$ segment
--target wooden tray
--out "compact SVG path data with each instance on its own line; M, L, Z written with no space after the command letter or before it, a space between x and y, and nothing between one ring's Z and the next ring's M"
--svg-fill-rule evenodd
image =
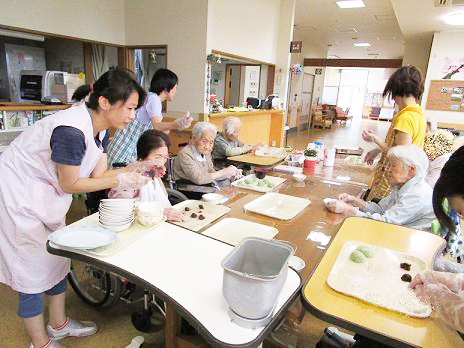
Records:
M426 263L421 259L406 253L369 244L355 241L346 241L343 246L327 279L327 284L333 289L346 295L355 297L378 306L406 314L413 317L426 318L431 314L431 307L421 302L416 296L412 290L408 288L409 283L401 280L403 274L410 274L412 278L426 268ZM350 254L358 247L363 245L367 246L374 252L374 256L361 263L356 263L350 259ZM408 271L401 268L399 263L408 263L412 268Z
M185 228L193 231L197 232L217 219L230 211L229 207L196 200L187 200L179 203L172 207L182 212L188 219L186 222L169 222L171 223ZM201 220L197 217L201 214L206 218ZM191 217L192 213L194 213L198 216L194 218ZM201 204L204 208L198 208ZM185 211L186 207L188 207L189 211Z

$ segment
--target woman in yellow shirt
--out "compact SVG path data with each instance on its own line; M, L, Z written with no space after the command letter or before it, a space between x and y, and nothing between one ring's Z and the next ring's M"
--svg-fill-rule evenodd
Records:
M423 92L423 80L422 75L419 69L411 65L407 65L399 69L391 76L386 85L383 94L384 97L391 97L400 110L393 119L391 126L384 141L372 131L364 130L362 136L365 141L375 143L378 147L368 152L366 156L365 160L369 165L381 152L382 156L377 166L367 199L370 200L379 200L387 196L390 192L390 187L387 175L387 167L386 154L390 148L396 145L413 144L423 147L426 130L426 117L418 102Z

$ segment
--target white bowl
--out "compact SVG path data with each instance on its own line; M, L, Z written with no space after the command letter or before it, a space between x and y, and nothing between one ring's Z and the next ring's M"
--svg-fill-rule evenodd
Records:
M128 223L123 225L107 225L100 222L100 225L107 228L112 230L116 232L120 232L125 230L129 228L132 225L133 221L133 220Z
M162 214L160 218L154 218L150 219L142 217L139 214L137 217L138 222L142 225L147 227L151 227L157 224L163 220L163 216Z
M163 206L158 202L152 201L154 202L143 202L138 205L137 214L142 217L149 218L162 218L164 210Z
M224 202L227 201L228 197L225 196L217 193L208 193L202 195L202 200L214 204L219 204Z
M298 174L293 174L293 176L294 180L298 182L302 182L306 179L306 175L302 174L300 174L296 173Z
M134 206L135 204L135 199L102 199L101 202L101 204L107 207L121 207Z
M132 217L125 219L118 220L103 218L101 217L99 218L99 222L104 224L107 225L123 225L128 223L134 220L134 219L133 215Z

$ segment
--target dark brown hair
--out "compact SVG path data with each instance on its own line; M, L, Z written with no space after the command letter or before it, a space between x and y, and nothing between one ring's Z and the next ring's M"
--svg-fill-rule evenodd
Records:
M137 82L134 78L132 73L128 70L119 68L111 68L100 77L93 85L87 104L88 107L93 110L98 110L99 105L98 100L100 96L105 97L109 102L112 105L119 101L126 102L130 95L134 92L138 92L138 103L137 108L143 105L145 99L146 93L142 87Z
M389 79L386 85L383 93L383 97L390 97L394 99L397 97L404 97L413 96L418 102L421 97L424 90L424 84L423 77L421 71L416 67L411 65L407 65L402 67L393 73Z
M459 196L464 198L464 145L456 151L453 154L443 167L439 178L434 187L433 194L433 207L435 214L442 225L454 232L454 225L444 209L443 205L444 199L453 196Z
M154 150L164 146L168 147L171 143L168 135L163 132L153 129L151 129L144 132L140 137L137 143L137 160L145 160L152 150Z

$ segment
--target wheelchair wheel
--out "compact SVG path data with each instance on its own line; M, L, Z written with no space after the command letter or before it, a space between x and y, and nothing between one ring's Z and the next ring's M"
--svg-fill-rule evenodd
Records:
M166 187L167 195L168 193L168 198L172 205L176 205L176 204L186 200L188 199L188 197L182 193L176 190Z
M78 296L80 298L86 303L95 307L106 307L112 305L118 301L121 293L121 282L118 277L88 264L78 261L72 261L71 270L67 277L71 286Z

